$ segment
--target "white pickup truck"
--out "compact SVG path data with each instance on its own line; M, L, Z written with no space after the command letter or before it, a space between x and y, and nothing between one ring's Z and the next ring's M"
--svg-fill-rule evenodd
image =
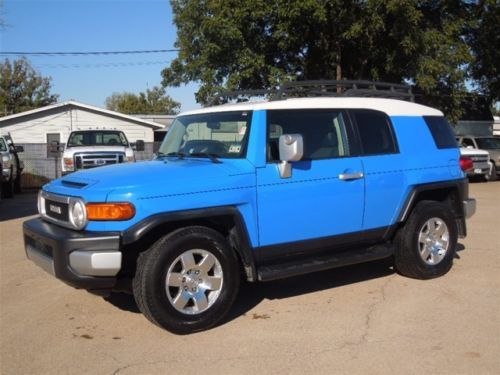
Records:
M461 147L460 152L461 156L467 157L471 159L473 164L473 168L465 172L469 178L479 178L484 181L488 181L490 178L492 166L491 162L488 160L490 159L488 151L482 150L466 147Z
M136 142L135 145L129 143L125 135L122 131L114 130L104 130L96 129L94 130L79 130L71 132L65 147L61 161L63 175L68 173L80 170L113 164L131 162L135 162L134 151L144 151L144 142L141 140Z
M0 156L2 163L0 163L1 167L0 182L2 188L0 194L7 198L13 197L15 192L19 193L21 190L21 174L24 168L24 163L20 159L18 154L24 151L23 147L15 145L10 135L0 135Z

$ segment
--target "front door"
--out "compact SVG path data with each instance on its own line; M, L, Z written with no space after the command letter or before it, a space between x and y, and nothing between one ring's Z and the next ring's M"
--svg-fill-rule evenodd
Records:
M351 148L348 139L352 139L350 128L346 126L346 115L340 110L277 110L267 112L267 163L265 167L257 169L257 192L259 227L259 241L260 247L322 238L361 231L362 227L364 200L364 180L362 163L358 157L351 157ZM302 134L304 142L304 155L301 161L293 162L291 178L281 178L278 169L278 139L281 134Z

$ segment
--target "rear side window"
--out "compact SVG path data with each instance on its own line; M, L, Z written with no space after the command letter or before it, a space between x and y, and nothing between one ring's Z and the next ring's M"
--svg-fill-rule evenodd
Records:
M451 127L445 118L441 116L424 116L424 120L426 123L432 135L436 145L438 149L451 148L457 148L457 142L455 136Z
M363 155L377 155L397 153L398 150L391 124L388 118L384 113L372 111L353 111L353 115L356 122L361 142L363 153Z

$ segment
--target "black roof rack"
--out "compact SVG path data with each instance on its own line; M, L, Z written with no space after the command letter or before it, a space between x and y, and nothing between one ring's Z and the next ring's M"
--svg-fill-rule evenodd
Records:
M414 102L415 96L412 91L412 87L408 85L375 81L357 80L312 80L308 81L298 81L286 82L278 89L274 89L226 91L222 91L213 96L209 102L210 105L226 103L232 100L239 102L249 101L250 97L263 97L269 100L277 100L295 97L378 97L408 100Z

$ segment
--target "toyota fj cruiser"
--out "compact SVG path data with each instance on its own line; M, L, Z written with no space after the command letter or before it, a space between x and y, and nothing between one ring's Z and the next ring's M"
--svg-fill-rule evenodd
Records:
M98 292L121 289L129 284L139 308L150 321L174 333L190 333L212 327L223 319L236 297L242 276L251 282L273 280L326 269L387 258L393 259L395 269L402 275L420 279L430 279L447 273L452 266L458 238L466 235L466 219L475 212L475 200L468 197L468 183L460 166L460 155L452 130L439 110L391 97L409 98L395 84L373 90L354 84L339 97L339 91L328 91L329 83L321 82L320 89L306 90L315 87L312 83L303 83L306 88L290 84L272 95L274 99L258 102L243 102L204 108L179 115L172 125L155 159L146 163L121 164L74 173L45 185L38 195L39 217L24 222L24 238L27 257L51 274L72 286ZM302 97L319 92L323 97Z

